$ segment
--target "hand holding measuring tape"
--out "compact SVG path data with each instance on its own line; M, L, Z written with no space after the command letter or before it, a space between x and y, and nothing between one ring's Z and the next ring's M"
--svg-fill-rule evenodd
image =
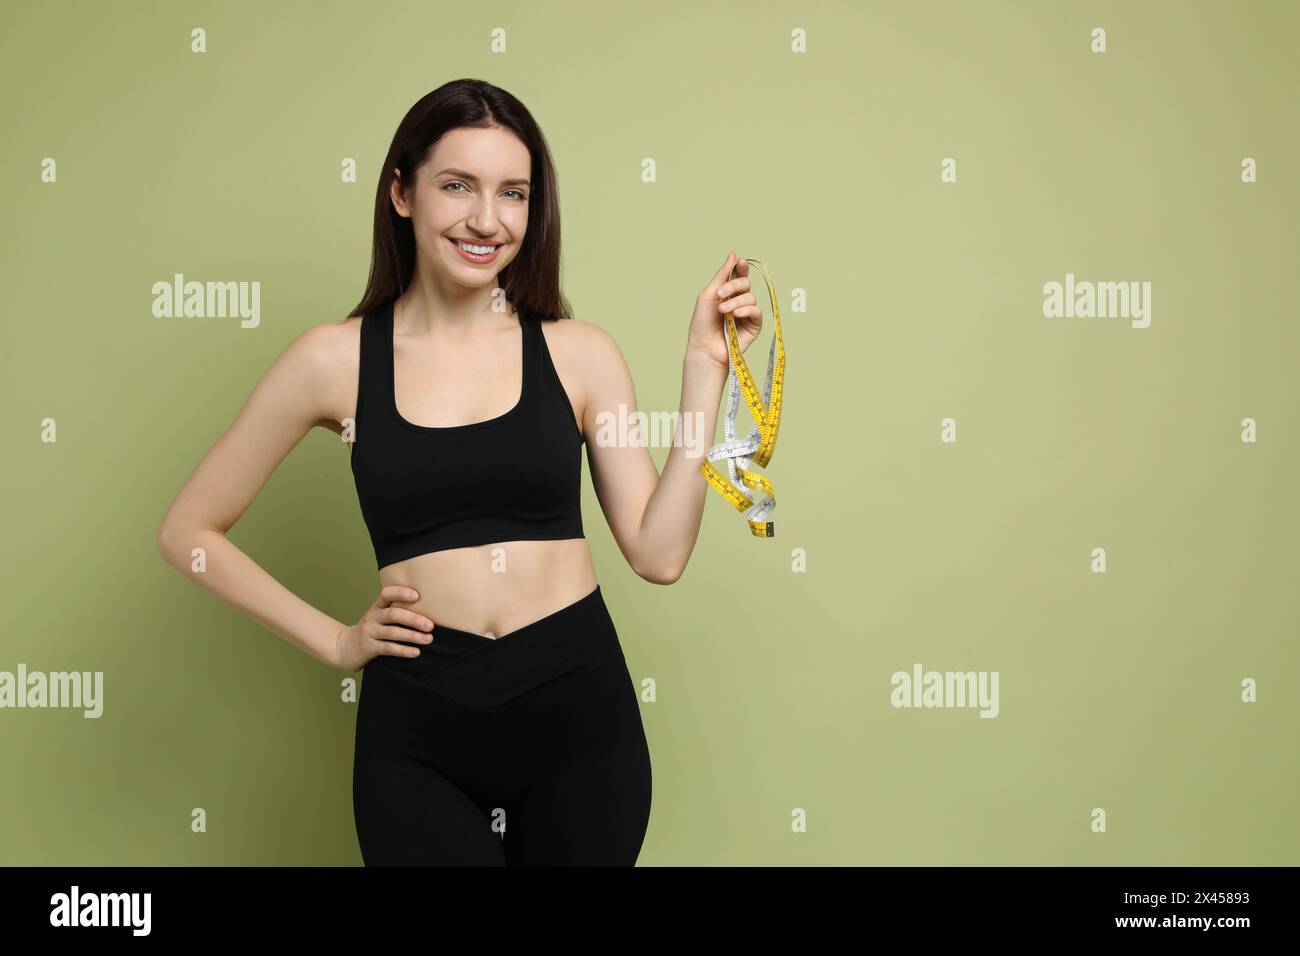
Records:
M761 260L746 258L734 263L742 278L719 282L724 272L730 274L734 253L700 299L703 308L710 289L723 316L722 342L718 344L716 332L706 354L716 358L719 351L725 350L728 367L727 407L724 419L724 441L709 450L700 470L708 482L728 503L743 513L754 536L774 537L774 522L769 519L775 509L774 487L768 478L752 470L754 463L766 468L774 452L781 416L785 359L776 291ZM766 382L761 396L741 352L756 339L761 327L761 312L751 292L737 297L735 293L749 290L748 267L751 262L761 267L773 310L774 335L769 356ZM745 439L736 438L736 412L742 392L755 426ZM738 485L741 483L764 494L756 501ZM713 463L725 460L728 474L724 476Z
M721 317L729 312L733 315L742 353L757 339L762 327L762 312L751 290L749 271L749 260L736 258L734 253L730 253L723 265L699 295L689 331L688 348L725 368L729 365L727 341L724 335L719 334L722 328Z

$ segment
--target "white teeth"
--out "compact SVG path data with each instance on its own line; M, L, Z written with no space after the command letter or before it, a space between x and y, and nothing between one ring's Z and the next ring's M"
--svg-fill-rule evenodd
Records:
M456 244L461 248L472 253L482 255L488 254L496 250L497 246L480 246L472 245L457 241Z

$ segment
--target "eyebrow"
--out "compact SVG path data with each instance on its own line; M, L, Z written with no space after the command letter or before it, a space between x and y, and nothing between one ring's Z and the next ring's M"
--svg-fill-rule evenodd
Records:
M454 174L477 183L481 181L471 173L463 170L452 168L446 168L435 174L439 176L447 173ZM530 181L526 179L515 178L502 181L502 185L520 185L531 186Z

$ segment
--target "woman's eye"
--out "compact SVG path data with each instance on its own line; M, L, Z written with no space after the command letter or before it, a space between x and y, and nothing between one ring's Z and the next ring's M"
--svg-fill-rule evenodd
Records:
M527 201L527 196L522 191L515 189L507 190L507 194L512 193L521 200ZM448 190L453 186L463 186L464 184L458 181L453 181L446 184L442 187L444 190Z

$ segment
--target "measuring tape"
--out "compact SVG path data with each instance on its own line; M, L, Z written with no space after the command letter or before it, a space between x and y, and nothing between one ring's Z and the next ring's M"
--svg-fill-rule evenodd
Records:
M760 266L770 296L775 330L770 352L765 387L760 395L740 349L733 314L724 313L724 331L728 352L727 409L724 421L724 441L709 450L700 470L710 485L737 510L743 512L753 536L774 537L774 522L768 519L775 509L774 487L768 478L751 470L754 463L766 468L774 451L780 424L785 358L776 292L763 262L747 257L746 262ZM742 390L754 424L749 437L737 440L735 422L739 396ZM763 497L756 501L738 486L738 482L763 493ZM725 477L713 463L724 460L728 469Z

